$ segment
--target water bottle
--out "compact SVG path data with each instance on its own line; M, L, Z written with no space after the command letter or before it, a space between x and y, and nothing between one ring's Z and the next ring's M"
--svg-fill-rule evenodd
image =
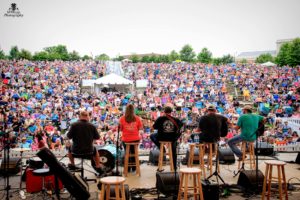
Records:
M194 137L194 141L195 143L199 143L199 135L197 133Z

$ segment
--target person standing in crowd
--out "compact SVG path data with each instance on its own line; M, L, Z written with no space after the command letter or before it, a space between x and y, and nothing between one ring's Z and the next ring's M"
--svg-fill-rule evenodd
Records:
M231 124L230 123L229 119L223 116L216 113L216 109L214 105L209 105L207 108L207 114L203 116L200 118L198 127L195 132L199 133L198 134L199 141L195 141L195 137L197 137L197 135L194 136L194 142L198 143L209 142L218 142L220 139L220 137L224 137L227 135L228 129L228 124Z
M120 118L119 122L120 130L122 133L122 143L124 148L126 149L126 147L125 143L132 143L139 142L141 138L140 135L139 131L142 130L143 126L143 125L140 118L134 114L134 107L132 104L128 104L126 107L125 114ZM131 147L130 152L132 154L134 153L134 149L132 145ZM131 158L129 161L129 162L133 162L133 160L130 160L135 158ZM135 169L133 166L132 170L134 171Z
M74 169L75 167L74 158L72 154L72 153L79 154L88 154L92 153L94 161L95 161L96 168L101 168L100 161L99 153L93 145L94 140L99 140L100 136L95 126L89 122L90 117L88 112L84 111L82 111L79 116L79 120L71 125L69 132L67 133L67 137L72 140L72 145L68 154L69 159L70 161L69 168Z
M157 118L153 125L153 129L157 130L157 133L152 134L151 133L150 138L155 145L160 149L160 141L168 141L172 142L172 143L173 165L176 170L177 164L177 154L176 149L177 145L177 141L181 134L181 129L183 125L183 124L179 119L172 116L171 117L172 109L172 108L168 106L167 105L164 109L164 115Z
M241 129L241 134L235 136L228 141L228 144L231 149L236 156L241 160L242 158L242 153L240 149L235 145L243 141L253 142L256 138L256 131L258 130L260 121L264 120L264 117L261 116L256 114L254 114L253 115L251 106L246 105L243 109L243 115L239 117L236 127L235 126L236 130Z

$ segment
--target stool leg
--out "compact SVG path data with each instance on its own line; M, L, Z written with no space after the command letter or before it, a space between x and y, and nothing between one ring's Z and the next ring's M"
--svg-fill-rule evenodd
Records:
M135 151L135 157L136 171L138 176L142 175L141 174L140 169L140 164L138 150L138 145L134 145Z
M288 200L288 196L287 187L286 179L284 166L281 166L282 174L283 181L284 185L285 199Z
M277 167L278 177L279 192L279 199L282 200L282 187L281 172L279 164Z
M269 200L270 199L271 187L272 179L272 175L273 171L272 173L273 167L272 165L269 165L270 168L269 171L270 169L269 176L268 190L267 199Z
M126 200L125 187L123 183L121 184L122 190L122 200Z
M101 198L99 199L104 199L105 193L105 185L106 184L102 183L101 190Z
M119 184L116 184L115 187L115 194L116 200L120 200L119 188Z
M204 164L204 154L205 148L204 150L204 145L200 145L199 148L199 162L202 162L200 164L201 166L203 177L206 178L206 174Z
M240 166L241 162L244 162L245 151L246 143L244 142L243 141L241 146L242 156L242 161L239 160L238 163L238 169L240 169Z
M190 149L190 151L188 163L188 167L192 167L193 166L194 154L194 144L191 144Z
M171 172L174 172L173 158L172 145L171 143L168 143L169 158L170 162L170 168Z
M180 180L178 192L177 200L180 200L181 198L181 192L183 184L184 176L181 172L180 179Z
M184 191L184 200L188 200L188 197L187 199L188 195L188 176L190 175L184 175L185 180Z
M197 179L196 181L197 174L193 174L192 177L193 175L193 180L194 194L194 199L196 200L197 198Z
M159 161L159 170L162 170L163 158L163 151L164 145L162 144L160 144L160 148Z
M129 157L130 151L129 153L130 147L130 145L126 145L125 156L124 171L124 176L127 176L128 172L128 167Z
M106 200L109 200L110 198L110 184L107 184L106 189Z
M200 200L204 200L202 188L202 185L200 177L197 178L199 191Z
M268 164L266 165L265 174L263 186L262 196L262 200L264 200L265 195L266 191L266 187L268 174L269 170L269 165Z
M210 171L210 175L212 175L212 170L213 172L212 167L212 144L209 144L209 161Z

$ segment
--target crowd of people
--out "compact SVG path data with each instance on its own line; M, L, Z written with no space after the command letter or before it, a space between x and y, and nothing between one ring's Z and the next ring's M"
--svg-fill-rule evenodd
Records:
M134 68L126 77L134 81L138 79L148 79L148 86L141 92L136 90L125 93L114 91L104 90L97 95L83 91L81 85L82 79L95 79L107 75L107 66L103 63L92 61L55 61L51 62L45 61L36 62L23 60L16 61L6 60L0 60L1 77L0 88L0 130L1 138L9 138L11 145L35 149L46 146L52 149L62 149L65 143L65 135L71 124L77 121L81 111L87 111L90 115L90 121L96 128L100 134L100 139L96 140L98 145L115 144L118 129L119 119L125 110L127 104L133 104L136 115L141 116L143 127L142 137L140 148L151 149L154 145L150 138L152 123L163 113L163 108L167 105L173 108L173 115L182 121L186 128L182 135L182 146L196 139L191 137L193 130L198 124L198 120L206 111L208 105L214 105L217 112L227 117L234 125L242 113L242 108L245 103L253 105L258 113L266 117L269 124L265 136L273 138L275 142L280 141L297 141L299 132L293 132L291 128L280 120L280 117L300 117L299 103L300 99L300 66L292 68L287 66L281 67L268 67L252 64L243 65L239 64L231 64L216 66L209 64L200 64L178 63L169 64L141 63L134 64L126 62L123 66L124 71ZM227 140L239 133L234 130L229 129Z

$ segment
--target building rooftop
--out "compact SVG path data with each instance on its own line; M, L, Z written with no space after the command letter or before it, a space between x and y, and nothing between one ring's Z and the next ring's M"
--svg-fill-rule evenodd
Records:
M255 58L263 54L268 54L268 53L272 55L273 56L277 55L276 54L276 50L269 50L265 51L256 51L246 52L242 52L236 57L239 58L247 58L252 57L250 58Z

